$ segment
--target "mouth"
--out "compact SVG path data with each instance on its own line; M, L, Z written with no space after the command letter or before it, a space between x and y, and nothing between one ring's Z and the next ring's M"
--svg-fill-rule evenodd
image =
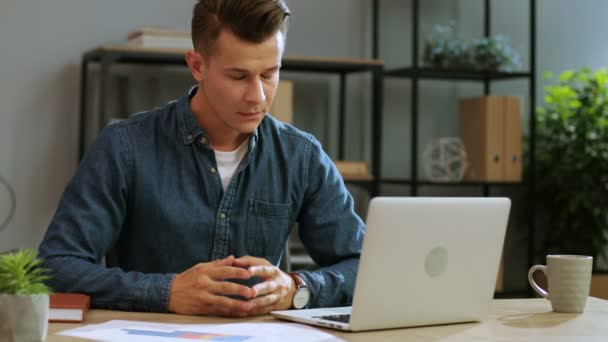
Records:
M261 116L264 115L264 112L259 111L261 112L238 112L239 115L249 118L256 118Z

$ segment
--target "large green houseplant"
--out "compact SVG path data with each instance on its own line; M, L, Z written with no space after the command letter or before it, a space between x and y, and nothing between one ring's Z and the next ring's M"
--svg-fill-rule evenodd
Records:
M546 86L545 104L537 109L536 186L535 198L541 213L541 229L545 232L543 253L566 253L592 255L597 260L606 245L608 235L608 79L605 68L593 73L588 67L577 71L566 71L560 74L557 84ZM552 74L547 74L545 78L553 78Z
M42 261L37 256L36 250L26 249L12 253L0 255L0 341L45 341L48 328L49 300L48 294L50 290L43 282L49 278L47 270L39 267Z

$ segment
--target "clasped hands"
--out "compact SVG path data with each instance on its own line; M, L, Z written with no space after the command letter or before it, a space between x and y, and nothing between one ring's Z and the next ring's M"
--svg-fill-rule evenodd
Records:
M226 258L206 263L201 263L177 275L174 279L171 287L168 311L180 314L240 317L266 314L274 310L290 309L296 288L292 277L264 259L247 256L237 258L230 256ZM239 279L246 280L252 277L259 277L263 281L251 287L226 281L224 279ZM227 297L229 296L241 296L244 300Z

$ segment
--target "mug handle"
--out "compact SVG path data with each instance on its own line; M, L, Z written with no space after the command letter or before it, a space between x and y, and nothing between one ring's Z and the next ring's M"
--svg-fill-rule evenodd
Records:
M549 299L549 295L547 291L541 288L534 280L533 276L534 272L539 271L537 270L541 271L547 275L547 266L543 265L535 265L530 268L530 269L528 273L528 279L531 286L534 290L536 292L541 296L546 299Z

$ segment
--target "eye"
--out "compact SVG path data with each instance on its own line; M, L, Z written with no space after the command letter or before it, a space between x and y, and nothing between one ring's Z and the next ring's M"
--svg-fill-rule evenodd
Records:
M246 77L246 75L242 74L234 74L230 75L230 78L234 80L244 80Z
M275 76L276 72L277 71L272 71L270 72L264 73L260 76L264 79L269 80L267 79L271 79Z

